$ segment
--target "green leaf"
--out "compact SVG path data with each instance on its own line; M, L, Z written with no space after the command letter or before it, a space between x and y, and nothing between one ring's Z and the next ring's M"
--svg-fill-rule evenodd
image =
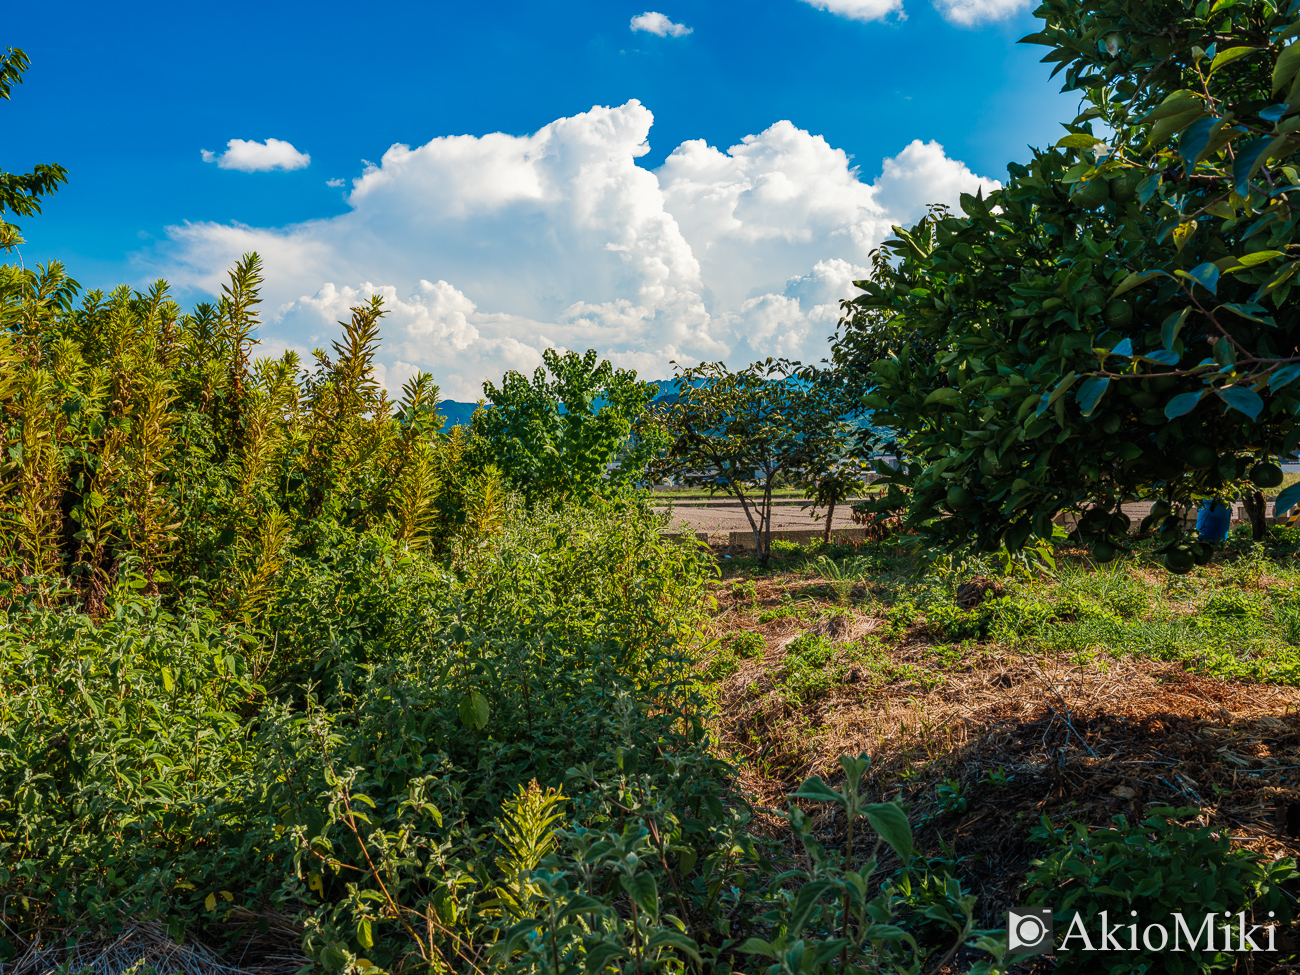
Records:
M1183 393L1170 399L1166 405L1164 411L1166 417L1171 420L1190 412L1200 401L1207 392L1203 391Z
M1264 162L1266 152L1275 139L1270 136L1263 136L1235 148L1235 157L1232 170L1235 191L1243 198L1249 196L1249 181Z
M1232 408L1244 413L1253 420L1257 418L1264 405L1262 398L1253 390L1244 386L1223 387L1214 391Z
M1092 376L1084 382L1076 393L1076 402L1083 416L1087 417L1091 416L1102 396L1106 391L1110 383L1110 377Z
M1171 313L1162 324L1161 334L1162 344L1165 349L1171 350L1181 328L1191 310L1190 305L1178 312Z
M1221 273L1215 264L1208 262L1204 262L1185 274L1212 294L1216 293L1218 281Z
M801 887L791 903L787 923L787 929L791 936L798 937L802 931L823 893L832 886L831 882L826 880L813 880Z
M775 959L776 955L770 943L759 938L755 937L750 937L740 944L736 950L742 953L761 955L768 958Z
M1193 111L1198 111L1204 106L1204 97L1193 91L1184 89L1171 92L1159 105L1140 120L1143 124Z
M666 946L675 948L685 953L698 963L702 963L702 959L696 942L680 932L669 929L661 929L649 938L647 945L651 949Z
M901 806L896 803L867 804L863 808L863 812L873 827L881 837L905 862L909 862L914 853L910 825Z
M1138 184L1137 191L1137 199L1140 206L1146 206L1154 195L1161 184L1162 179L1160 174L1154 174L1144 179Z
M1245 319L1269 325L1276 325L1275 321L1272 316L1267 315L1265 311L1261 306L1251 303L1224 303L1218 307Z
M489 706L485 697L476 690L468 693L462 697L458 707L459 718L466 728L477 731L481 730L486 727L490 716Z
M1300 267L1300 260L1289 262L1275 274L1273 278L1259 288L1252 297L1252 301L1257 301L1265 295L1274 290L1288 280Z
M1056 143L1056 147L1063 148L1089 149L1098 144L1104 144L1103 141L1092 135L1081 133L1075 133L1064 137Z
M1269 388L1275 391L1280 389L1296 379L1300 376L1300 363L1293 363L1280 368L1269 376Z
M960 394L959 390L951 387L941 387L932 391L925 399L923 405L928 406L937 403L944 403L959 398Z
M1212 134L1214 127L1222 120L1215 116L1207 116L1196 120L1187 126L1182 132L1179 142L1178 150L1188 171L1193 169L1207 145Z
M845 806L846 801L844 796L839 792L832 789L818 776L813 776L805 781L796 792L792 793L791 797L816 802L835 802Z
M1281 52L1276 61L1272 77L1272 91L1276 92L1284 85L1288 83L1300 68L1300 41L1290 45Z
M1264 250L1251 253L1237 258L1238 262L1245 267L1252 267L1261 264L1279 257L1285 256L1283 252L1275 250Z
M609 968L615 959L624 957L628 954L625 949L615 943L600 940L586 949L584 960L584 970L590 975L597 975Z
M1113 299L1125 293L1141 284L1153 276L1155 272L1132 272L1114 289L1110 296Z
M1280 517L1290 511L1300 500L1300 481L1283 489L1279 494L1275 502L1274 512L1275 516Z
M372 921L368 918L362 918L357 925L357 941L363 948L368 949L373 948Z
M631 876L622 873L619 878L620 884L628 894L645 912L653 917L658 917L658 892L654 877L648 873L639 873Z
M1212 74L1223 66L1260 49L1248 46L1240 46L1227 49L1219 53L1214 57L1208 73Z

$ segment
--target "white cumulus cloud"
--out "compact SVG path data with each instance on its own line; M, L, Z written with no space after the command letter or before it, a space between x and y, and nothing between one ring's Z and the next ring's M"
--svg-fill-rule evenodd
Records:
M883 20L891 14L896 13L903 18L903 0L802 0L814 7L845 18L866 22ZM954 3L962 0L953 0Z
M941 145L916 141L888 160L873 181L865 181L844 151L784 120L726 149L691 140L677 147L656 172L639 167L654 117L635 100L557 120L529 135L445 136L414 148L396 144L352 182L347 213L277 229L203 222L174 227L152 267L182 285L215 293L229 265L248 249L261 252L266 270L263 336L293 347L328 346L349 306L376 292L385 298L383 379L394 390L415 369L429 370L453 399L477 399L483 378L498 379L506 369L532 370L545 348L594 349L650 378L668 376L670 360L722 359L735 366L770 354L815 361L823 356L843 299L856 293L850 282L865 275L870 250L888 235L891 224L911 222L933 201L955 205L958 194L997 186L946 155Z
M971 27L993 21L1004 20L1030 7L1029 0L935 0L935 6L948 22L965 27Z
M305 168L310 164L310 155L298 151L290 142L269 137L264 143L253 140L233 139L228 142L226 151L218 155L206 149L200 151L204 162L216 162L219 168L250 172L262 172L276 170L293 170Z
M662 13L654 11L648 11L632 18L630 22L630 28L633 32L643 31L655 34L661 37L668 36L678 37L687 35L693 32L693 28L688 27L683 24L675 23Z

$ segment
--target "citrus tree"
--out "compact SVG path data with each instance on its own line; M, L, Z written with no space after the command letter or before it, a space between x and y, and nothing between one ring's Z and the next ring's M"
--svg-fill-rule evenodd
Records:
M530 504L542 498L584 498L603 493L607 488L638 480L644 469L648 448L630 440L634 423L659 390L654 382L638 381L633 370L616 369L607 361L598 361L598 354L592 349L582 355L550 349L543 351L544 366L535 370L531 381L516 371L506 373L500 387L485 381L484 394L492 408L476 411L471 427L511 487L519 490Z
M770 558L773 489L783 480L806 482L830 470L844 454L854 433L838 396L825 384L794 375L795 363L769 359L732 372L722 363L705 363L677 371L677 394L653 405L641 424L643 439L662 445L648 470L657 479L673 478L693 486L731 495L739 502L749 524L761 563L766 565Z
M1048 0L1036 12L1044 27L1023 41L1045 46L1066 90L1080 93L1082 110L1056 144L1009 168L1007 184L987 197L963 195L960 216L938 210L884 244L862 296L847 304L834 360L879 423L893 428L908 463L887 473L892 489L882 504L907 504L910 524L940 542L1020 549L1032 535L1050 536L1053 517L1064 508L1085 511L1080 529L1102 561L1116 556L1129 525L1119 505L1144 498L1155 503L1147 526L1162 529L1165 565L1184 572L1209 551L1183 536L1177 512L1202 498L1281 483L1277 460L1300 445L1300 318L1288 300L1300 266L1300 177L1293 163L1300 136L1300 25L1290 3L1177 0ZM1278 501L1282 510L1300 500L1290 489Z

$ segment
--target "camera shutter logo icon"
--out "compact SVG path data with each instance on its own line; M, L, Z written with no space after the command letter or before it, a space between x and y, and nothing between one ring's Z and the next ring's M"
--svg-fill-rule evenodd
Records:
M1007 912L1007 933L1008 953L1026 955L1038 954L1050 951L1053 946L1053 913L1051 907L1036 907L1034 908L1015 908Z

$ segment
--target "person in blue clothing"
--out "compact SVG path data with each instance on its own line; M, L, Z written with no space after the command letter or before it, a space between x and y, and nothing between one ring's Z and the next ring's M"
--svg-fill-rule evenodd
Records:
M1216 498L1210 498L1202 501L1199 508L1196 524L1196 528L1199 538L1202 542L1221 542L1225 540L1229 530L1231 514L1230 509Z

